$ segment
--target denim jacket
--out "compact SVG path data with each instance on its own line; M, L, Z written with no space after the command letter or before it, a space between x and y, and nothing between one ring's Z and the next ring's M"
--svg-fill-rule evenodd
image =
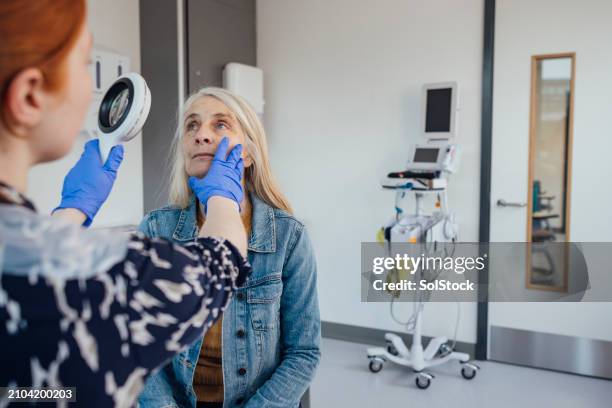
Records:
M243 287L238 289L224 313L222 324L222 363L224 387L224 408L234 407L283 408L298 407L300 399L311 382L320 358L320 322L316 283L316 267L314 253L304 225L284 211L273 208L251 194L252 210L251 231L248 246L248 259L252 266L252 272ZM140 407L195 407L197 399L191 385L202 342L201 338L186 351L178 355L157 373L149 378L139 399ZM140 228L147 236L169 238L181 244L197 238L196 202L193 196L187 208L166 207L153 211L142 221Z

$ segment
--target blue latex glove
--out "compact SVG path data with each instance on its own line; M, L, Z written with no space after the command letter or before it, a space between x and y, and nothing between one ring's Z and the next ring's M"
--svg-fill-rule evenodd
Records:
M239 144L234 147L226 159L227 152L229 145L229 139L225 136L220 143L207 173L203 178L189 177L189 185L204 206L204 210L206 211L208 199L213 196L222 196L234 200L239 206L243 199L242 176L244 168L243 160L241 159L242 145Z
M124 149L122 145L113 146L106 161L103 166L97 138L87 142L80 158L73 168L69 171L64 180L61 203L55 210L66 208L72 208L80 210L87 218L83 225L89 226L102 205L108 198L117 175L117 171L123 159Z

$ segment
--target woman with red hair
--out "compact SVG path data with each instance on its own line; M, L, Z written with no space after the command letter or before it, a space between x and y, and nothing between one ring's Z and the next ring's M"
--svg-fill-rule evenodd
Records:
M246 250L246 235L240 219L238 204L243 196L241 182L243 167L240 144L227 155L228 143L220 143L206 178L189 180L191 187L206 206L206 221L195 239L183 247L163 240L151 240L141 235L124 236L83 228L89 225L108 196L123 158L123 147L114 146L106 163L101 162L97 140L88 142L80 159L65 178L60 203L52 216L38 214L26 196L28 172L33 165L58 159L70 151L84 120L91 96L91 81L87 68L92 38L86 26L85 0L12 0L0 2L0 343L0 387L75 387L77 403L88 406L133 406L146 379L152 372L203 335L224 310L232 293L245 280L250 268L244 257ZM0 407L12 401L9 394L0 395Z

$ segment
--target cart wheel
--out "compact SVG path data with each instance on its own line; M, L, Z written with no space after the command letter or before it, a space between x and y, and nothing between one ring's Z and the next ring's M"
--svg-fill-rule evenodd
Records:
M415 379L416 386L420 389L427 389L431 384L431 379L428 378L423 376L418 375Z
M390 354L394 356L398 356L399 354L399 353L396 348L395 348L393 344L388 344L387 346L387 350Z
M383 361L379 360L381 359L373 358L375 359L370 360L369 364L369 368L371 372L376 373L380 372L382 370L383 366Z
M475 369L469 366L463 366L461 370L461 374L465 379L469 380L473 379L476 375L477 373L477 369Z

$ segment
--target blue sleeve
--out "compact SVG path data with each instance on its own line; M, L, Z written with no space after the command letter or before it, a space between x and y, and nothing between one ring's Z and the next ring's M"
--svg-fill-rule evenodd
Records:
M313 248L307 233L302 224L299 224L293 235L283 272L283 290L281 298L281 323L282 361L273 374L246 403L245 408L276 408L297 407L302 396L308 388L313 378L320 359L320 319L317 292L316 262Z
M142 233L146 236L150 238L156 237L154 236L152 229L152 225L155 221L153 213L148 213L143 219L139 225L138 230L138 231Z

